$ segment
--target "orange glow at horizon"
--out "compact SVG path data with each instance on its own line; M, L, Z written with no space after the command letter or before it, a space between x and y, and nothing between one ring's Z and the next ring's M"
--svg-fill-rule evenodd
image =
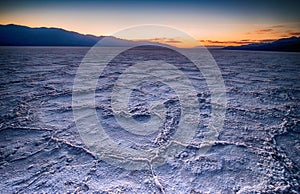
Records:
M262 21L251 20L246 17L242 18L233 16L206 12L198 14L192 13L186 13L181 15L176 12L169 12L165 13L157 12L157 15L150 12L132 12L124 10L107 10L84 12L77 8L69 9L50 9L46 8L40 9L33 9L16 10L8 11L0 13L0 24L12 24L23 25L31 27L55 27L84 34L91 34L97 36L107 36L112 35L118 31L131 26L147 24L160 24L177 28L187 33L199 42L189 42L171 37L121 37L129 40L146 39L154 42L158 42L178 47L193 47L201 45L208 46L235 46L252 43L265 42L269 42L273 40L294 36L300 36L300 22L277 22L276 20L266 19ZM138 17L140 13L144 17Z

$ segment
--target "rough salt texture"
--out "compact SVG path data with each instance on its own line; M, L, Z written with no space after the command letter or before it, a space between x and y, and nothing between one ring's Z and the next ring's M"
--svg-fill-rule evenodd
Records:
M221 70L227 90L228 105L223 129L209 151L200 157L196 146L191 145L163 165L149 170L135 171L125 170L111 165L97 158L82 141L75 124L72 112L72 87L77 68L88 50L88 48L0 47L0 180L1 193L164 193L299 193L300 147L299 107L300 99L300 53L259 52L212 50L211 52ZM168 116L164 125L157 133L152 136L139 138L119 128L114 119L109 102L110 92L117 75L130 64L138 60L161 59L175 63L188 75L197 89L201 113L201 121L193 142L200 143L206 131L210 116L210 95L203 78L194 66L168 50L136 49L115 59L103 73L99 80L96 92L96 107L101 123L113 140L138 148L145 146L159 146L168 140L176 130L176 121L180 119L180 105L174 91L160 83L143 83L133 91L129 109L139 122L147 119L149 115L148 108L152 101L161 100L168 108Z

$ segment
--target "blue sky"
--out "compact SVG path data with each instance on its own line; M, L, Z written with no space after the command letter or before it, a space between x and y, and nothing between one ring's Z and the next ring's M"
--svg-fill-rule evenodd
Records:
M19 1L12 0L7 2L1 1L0 5L0 24L7 24L13 23L33 27L57 27L79 32L84 34L105 35L110 35L119 30L130 26L148 24L160 24L174 27L182 30L197 38L202 44L213 45L232 45L236 44L269 40L292 36L300 36L300 15L298 10L300 6L300 1L243 1L235 1L231 0L225 1L196 1L192 0L182 1L161 1L157 0L133 1L134 0L124 1L113 0L107 1L95 1L90 0L84 1L48 1L50 0L39 1L35 0Z

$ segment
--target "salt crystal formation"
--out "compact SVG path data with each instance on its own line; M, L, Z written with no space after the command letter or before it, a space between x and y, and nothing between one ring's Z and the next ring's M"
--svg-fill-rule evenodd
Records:
M165 122L157 132L147 136L140 136L121 129L115 120L110 103L110 97L113 85L120 73L132 63L139 61L160 60L176 64L189 78L195 87L200 106L199 125L193 140L184 150L169 159L166 163L143 170L126 170L110 164L100 159L83 143L75 124L72 109L72 97L73 83L78 66L88 50L87 48L13 47L1 48L0 49L0 105L0 185L1 193L173 193L295 193L299 192L300 144L299 110L300 94L300 53L292 53L210 50L221 71L227 91L227 106L224 127L208 152L204 154L199 154L199 146L204 138L209 134L208 126L211 111L210 94L204 78L192 64L174 55L169 50L157 50L137 49L120 56L113 61L100 76L95 93L95 105L99 120L109 137L121 146L139 149L151 149L168 143L176 131L176 127L181 116L180 104L175 92L166 85L156 82L139 84L132 92L128 110L138 122L147 122L149 111L155 101L163 102L167 111Z

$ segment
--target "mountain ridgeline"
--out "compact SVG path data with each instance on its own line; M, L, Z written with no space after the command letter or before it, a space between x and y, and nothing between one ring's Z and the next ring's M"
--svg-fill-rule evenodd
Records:
M36 28L32 28L25 26L10 24L6 25L0 25L0 46L86 46L91 47L95 45L99 40L102 40L101 46L114 47L131 47L140 45L141 43L147 45L149 44L159 46L170 46L164 44L147 41L134 41L121 39L111 36L102 36L86 35L71 31L69 31L59 28L48 28L44 27ZM293 37L287 38L280 39L270 43L257 43L239 46L229 46L222 48L228 50L244 50L267 51L281 51L300 52L300 37Z
M58 28L47 28L43 27L37 28L30 28L30 27L11 24L7 25L0 25L0 46L86 46L90 47L95 45L99 40L104 40L101 43L102 46L118 47L131 46L135 46L141 43L149 44L162 45L164 44L150 42L146 41L133 41L121 39L111 36L104 36L84 35L79 33Z
M222 49L231 50L245 50L264 51L279 51L296 52L300 52L300 37L291 37L289 38L285 38L274 41L270 43L258 43L245 45L239 46L231 46L225 47Z

